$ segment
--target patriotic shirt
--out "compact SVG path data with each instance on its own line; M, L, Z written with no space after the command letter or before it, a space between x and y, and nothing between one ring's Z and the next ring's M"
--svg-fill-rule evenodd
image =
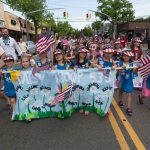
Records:
M146 56L141 59L141 61L142 65L139 67L138 71L140 72L144 79L146 79L150 74L150 51Z
M140 59L141 59L142 53L139 49L135 49L133 50L134 56L134 60L136 61Z

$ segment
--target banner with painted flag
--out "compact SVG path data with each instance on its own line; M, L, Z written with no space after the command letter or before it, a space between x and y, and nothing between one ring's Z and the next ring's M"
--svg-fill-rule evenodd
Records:
M52 106L57 104L59 102L63 102L63 101L68 99L71 95L73 84L72 84L68 86L67 89L57 95L54 99L50 104L51 106L52 104Z
M47 34L40 37L36 43L37 49L37 51L41 53L41 52L46 51L55 43L55 40L52 34L48 33Z
M140 66L138 70L141 74L144 79L146 79L150 73L150 54L149 52L146 56L141 59L141 61L142 65Z
M81 69L76 71L72 70L62 70L44 71L38 72L33 75L31 71L10 72L12 81L15 87L17 97L15 113L12 119L15 120L24 120L36 118L54 117L63 118L70 117L74 111L81 109L81 108L88 111L97 113L98 115L102 117L106 115L109 109L111 104L114 91L114 86L116 71L111 69L107 75L107 76L102 72L97 70L95 67L90 69Z

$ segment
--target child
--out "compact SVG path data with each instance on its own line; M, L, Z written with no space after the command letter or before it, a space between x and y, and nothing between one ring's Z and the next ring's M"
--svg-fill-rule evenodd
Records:
M86 69L90 68L91 64L89 60L85 57L87 57L87 52L88 52L84 47L80 47L77 54L76 55L76 60L72 62L72 66L75 70L79 68L80 69ZM83 114L84 112L84 115L87 115L85 116L89 115L89 111L85 110L85 111L82 109L80 109L79 112Z
M119 61L122 55L122 49L120 41L119 40L115 42L114 45L114 49L115 51L114 50L113 57L114 61Z
M133 82L133 73L137 72L136 71L136 69L131 69L127 67L133 67L133 62L132 64L131 58L135 55L130 51L126 51L124 52L123 53L123 60L118 63L118 66L123 68L122 69L122 71L121 69L119 73L120 77L120 86L119 97L120 99L118 105L121 107L125 106L123 104L123 94L126 93L127 95L127 107L126 111L127 115L132 116L131 102L132 98L131 96L133 91L134 91Z
M25 55L27 56L22 56L21 59L22 70L23 70L26 71L24 70L28 71L32 70L31 61L30 60L30 56Z
M86 69L90 68L91 63L90 62L87 58L88 49L87 51L84 47L80 47L78 51L78 54L77 52L75 59L76 57L75 61L73 61L71 66L75 69L78 68L82 69Z
M136 38L135 38L131 45L131 49L134 54L134 61L136 61L140 60L143 56L142 52L141 43L142 41Z
M24 71L28 71L32 70L31 62L30 59L30 55L25 55L21 57L21 63L23 72ZM26 120L28 124L29 123L31 122L31 119L28 119Z
M66 62L65 64L65 58L62 51L58 49L54 52L54 69L63 70L68 70L69 68L69 66Z
M99 43L98 48L99 52L98 52L100 57L103 57L103 52L105 44L104 41L101 40Z
M11 80L10 75L9 73L5 73L3 78L4 80L4 93L9 101L10 101L10 104L13 110L12 117L12 118L14 117L16 102L16 92L13 84ZM5 65L7 65L1 70L6 71L7 71L20 70L16 68L14 66L14 59L12 55L6 55L3 60L4 60Z
M98 67L101 71L102 69L103 68L110 68L114 69L116 66L116 65L112 58L114 51L112 48L105 48L103 51L103 59L102 57L98 57L98 63L97 61L98 65Z
M52 62L48 59L47 55L47 51L45 49L44 51L42 50L40 51L38 51L38 52L40 59L37 61L36 62L37 67L42 67L47 66L51 67L52 66Z

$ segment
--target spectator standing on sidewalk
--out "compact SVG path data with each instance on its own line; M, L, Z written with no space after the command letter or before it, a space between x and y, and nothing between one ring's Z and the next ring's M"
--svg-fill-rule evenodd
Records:
M18 56L21 56L22 54L22 52L20 48L14 38L10 37L9 34L8 29L7 28L3 28L1 29L2 33L2 37L0 39L0 44L3 49L4 49L6 55L8 55L8 54L12 55L15 61L17 60L17 54L18 52ZM16 52L17 50L17 53Z
M27 46L25 42L24 42L22 38L20 38L20 40L19 45L23 53L26 53L27 51Z

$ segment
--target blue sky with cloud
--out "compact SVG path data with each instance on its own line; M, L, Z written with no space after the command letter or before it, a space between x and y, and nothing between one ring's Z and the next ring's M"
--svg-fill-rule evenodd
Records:
M98 4L96 0L61 0L47 0L47 7L50 8L66 8L66 9L69 13L69 17L70 23L73 27L78 28L80 29L85 27L87 25L92 23L90 22L86 22L86 20L83 21L85 22L74 22L72 21L77 21L77 19L86 19L86 14L88 11L89 10L96 10ZM141 16L149 15L150 7L150 0L130 0L128 1L132 2L135 10L135 15L136 17ZM63 11L65 10L56 10L51 12L55 13L54 14L54 18L63 18ZM9 7L5 5L4 9L7 11L13 12L12 11ZM14 11L13 13L17 15L21 16L21 13ZM93 13L92 18L93 20L96 19Z

